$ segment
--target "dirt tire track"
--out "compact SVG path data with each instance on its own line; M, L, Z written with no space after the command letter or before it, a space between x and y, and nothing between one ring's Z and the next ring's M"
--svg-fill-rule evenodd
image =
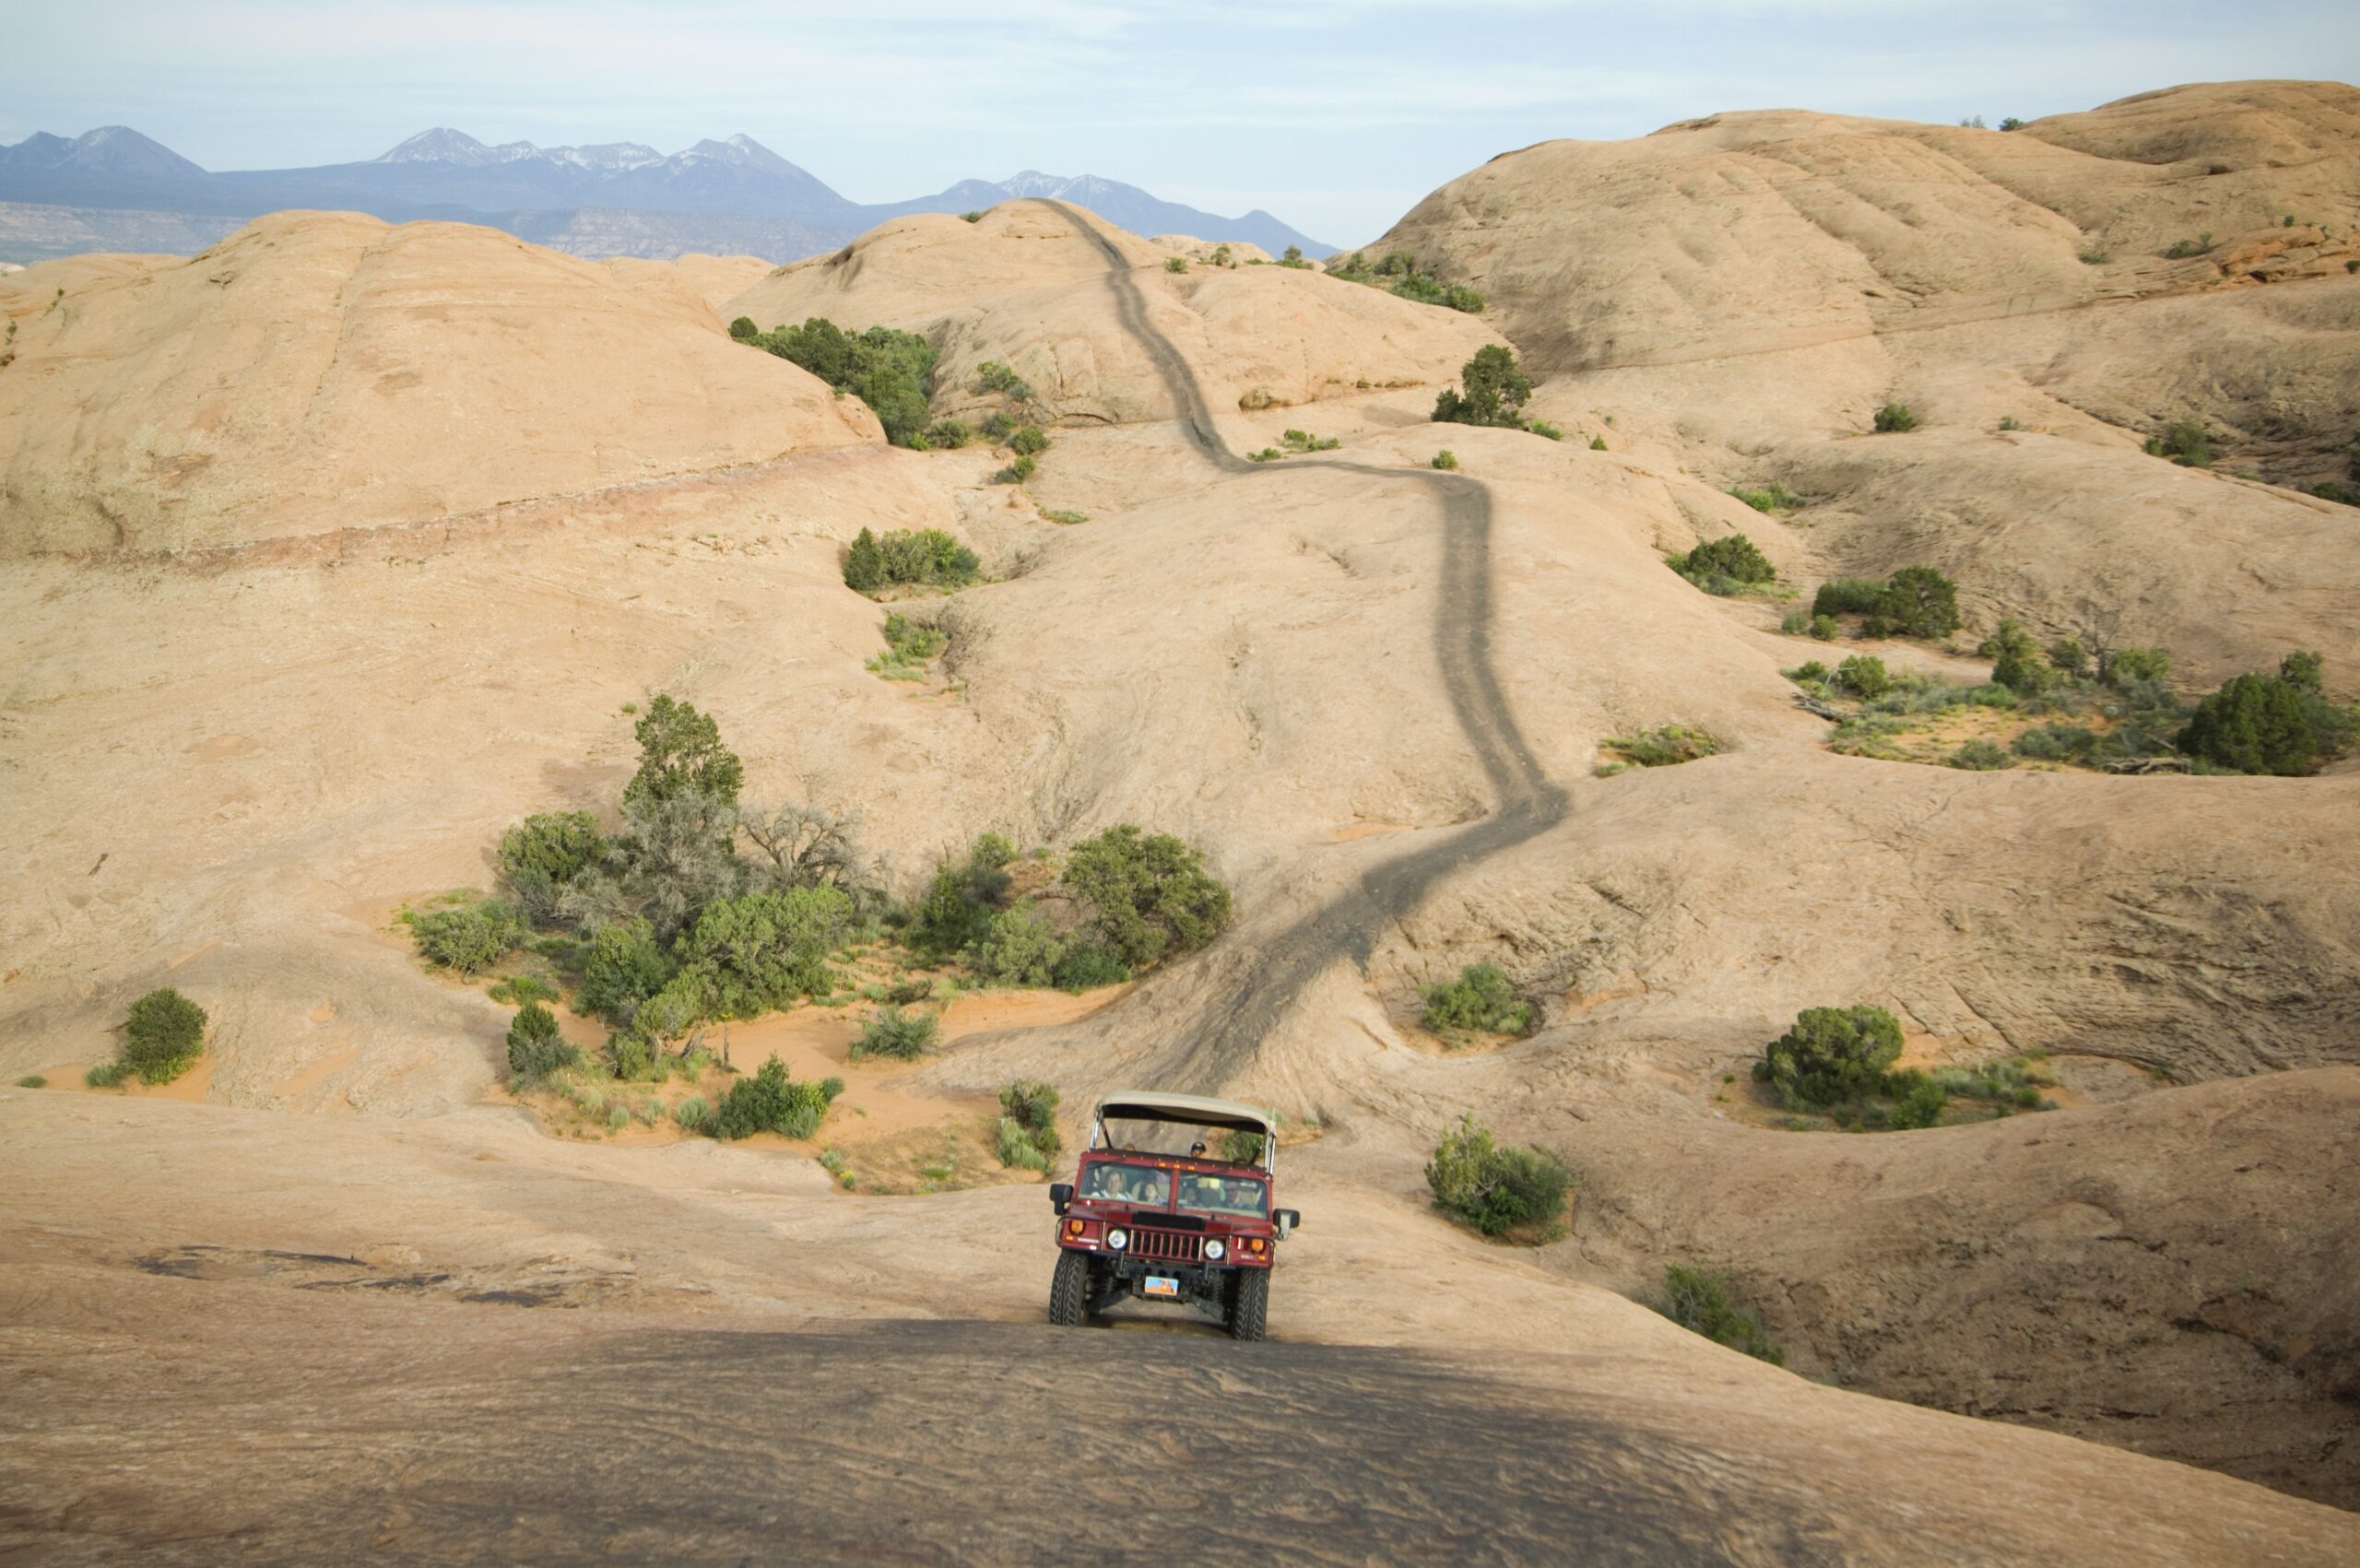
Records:
M1245 974L1210 1000L1206 1032L1158 1067L1157 1080L1198 1091L1218 1091L1251 1067L1261 1043L1308 984L1340 959L1364 968L1381 929L1406 917L1438 882L1457 870L1546 832L1568 815L1568 796L1550 779L1519 730L1492 661L1492 494L1484 483L1463 475L1320 458L1275 468L1246 460L1226 445L1193 369L1175 346L1150 324L1135 270L1122 252L1077 208L1049 202L1105 256L1119 320L1159 372L1191 444L1213 466L1233 475L1299 474L1313 467L1417 483L1435 492L1443 513L1441 581L1434 615L1434 650L1453 711L1495 795L1493 814L1372 868L1359 885L1272 937Z

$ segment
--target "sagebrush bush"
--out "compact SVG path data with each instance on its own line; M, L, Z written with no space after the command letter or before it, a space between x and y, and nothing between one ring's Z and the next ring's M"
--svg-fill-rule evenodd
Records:
M1165 269L1168 273L1184 274L1189 270L1188 262L1184 258L1176 255L1167 257L1164 264Z
M1446 471L1458 469L1459 465L1455 454L1446 448L1438 452L1432 460L1430 465L1434 469Z
M899 1006L887 1005L871 1015L861 1034L850 1046L850 1055L855 1061L879 1055L900 1060L915 1060L935 1043L939 1029L938 1016L929 1012L906 1013Z
M1725 1277L1679 1265L1666 1267L1661 1294L1646 1304L1677 1324L1724 1346L1777 1366L1785 1366L1785 1356L1754 1312L1737 1303Z
M494 899L424 912L406 911L398 917L411 931L420 951L431 962L466 976L480 973L520 946L529 932L521 913L514 905Z
M1991 739L1977 737L1963 743L1946 760L1950 767L1969 771L1999 771L2013 766L2013 758Z
M1424 1173L1436 1207L1486 1235L1502 1235L1522 1227L1535 1227L1546 1240L1562 1233L1562 1216L1573 1185L1571 1172L1554 1155L1537 1148L1499 1148L1488 1129L1470 1114L1441 1138Z
M1892 689L1893 681L1882 659L1874 655L1856 654L1845 658L1833 674L1832 682L1840 689L1865 700L1873 700L1882 696Z
M1004 1118L1017 1126L1045 1161L1054 1159L1061 1145L1055 1120L1060 1094L1053 1086L1041 1080L1017 1079L1003 1087L998 1097Z
M1631 762L1641 767L1670 766L1715 755L1721 749L1717 738L1705 731L1674 724L1627 737L1611 738L1601 743L1606 748L1619 752Z
M1124 822L1076 845L1067 858L1062 879L1066 890L1084 904L1096 935L1125 966L1137 969L1203 946L1227 925L1233 909L1230 890L1205 869L1201 852L1169 834L1145 834L1137 826Z
M1756 1081L1767 1083L1789 1110L1821 1107L1858 1099L1874 1091L1903 1046L1898 1020L1882 1008L1863 1005L1847 1008L1824 1008L1804 1009L1788 1033L1769 1043L1752 1068Z
M1802 498L1780 483L1775 481L1765 486L1751 489L1742 487L1731 489L1728 493L1758 512L1766 513L1797 509L1804 503Z
M764 1062L754 1077L734 1082L712 1114L711 1128L717 1137L734 1140L769 1130L794 1138L809 1138L820 1123L829 1103L842 1089L841 1079L791 1081L786 1066L775 1057Z
M117 1059L93 1066L85 1074L85 1084L92 1089L119 1087L132 1073L131 1066L124 1060Z
M171 986L152 990L133 1002L127 1016L122 1062L149 1084L168 1083L178 1078L203 1054L206 1010Z
M1281 433L1281 444L1289 453L1304 453L1334 450L1340 446L1340 438L1319 438L1303 430L1288 429Z
M2202 424L2193 420L2178 420L2168 423L2161 433L2144 443L2148 454L2166 457L2180 466L2202 467L2212 466L2213 455L2209 435Z
M1037 458L1031 454L1021 454L1014 457L1009 464L996 472L992 477L994 483L1020 485L1029 480L1037 470Z
M1002 1167L1044 1172L1048 1168L1048 1160L1027 1135L1024 1129L1011 1118L1004 1116L997 1120L995 1141L996 1154Z
M1438 1032L1457 1030L1521 1035L1528 1031L1534 1019L1530 1006L1516 996L1504 972L1494 965L1481 963L1465 966L1457 980L1422 988L1424 1007L1420 1019L1424 1027Z
M1873 419L1873 429L1880 433L1905 432L1913 430L1917 423L1916 416L1907 406L1897 402L1889 402L1877 411Z
M1746 535L1733 534L1700 544L1684 555L1669 558L1667 562L1675 572L1706 592L1724 596L1776 580L1776 569Z
M702 1095L690 1095L683 1099L673 1107L672 1115L677 1125L688 1131L702 1131L708 1128L713 1119L713 1107Z

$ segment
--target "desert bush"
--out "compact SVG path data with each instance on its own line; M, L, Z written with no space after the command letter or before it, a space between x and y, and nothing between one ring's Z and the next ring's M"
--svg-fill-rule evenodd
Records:
M1040 515L1046 521L1062 525L1075 525L1089 522L1088 515L1077 510L1066 509L1040 508Z
M16 1081L16 1087L30 1090L37 1090L46 1088L48 1080L42 1075L33 1074L21 1077Z
M914 912L905 936L913 947L940 959L957 955L983 940L991 929L994 914L1011 880L1004 867L1015 857L1014 845L1003 835L987 831L978 837L962 861L944 860L928 891Z
M927 385L938 353L921 336L878 325L856 336L848 334L825 318L811 317L800 327L781 327L749 341L798 365L839 390L857 395L876 413L891 443L903 446L922 445L927 415Z
M862 578L870 582L867 592L889 584L918 584L949 587L962 586L974 580L980 564L974 553L947 532L938 529L891 531L878 538L864 528L846 555L845 578L848 585L861 587L854 579L856 557ZM864 537L870 539L876 552L872 559L861 544Z
M2209 230L2195 239L2184 238L2175 242L2161 253L2166 259L2186 259L2207 253L2212 247L2212 235Z
M855 1061L879 1055L902 1060L914 1060L933 1045L939 1031L938 1016L930 1012L904 1012L900 1007L888 1005L872 1013L859 1037L851 1044L850 1055Z
M1526 1034L1534 1020L1531 1007L1516 996L1504 972L1495 965L1481 963L1465 966L1457 980L1423 987L1422 1026L1438 1033L1449 1031L1474 1031L1517 1035Z
M119 1087L133 1072L127 1062L118 1059L93 1066L85 1074L86 1086L96 1089Z
M549 1002L558 1000L561 993L537 974L519 974L489 986L487 994L493 1000L517 1006L534 1002Z
M1817 641L1829 642L1835 640L1841 630L1839 622L1830 615L1813 615L1810 620L1808 630L1809 635Z
M2028 123L2019 117L2011 115L2002 118L1998 127L2001 132L2012 132L2022 128Z
M1129 980L1133 972L1116 950L1100 942L1078 939L1068 942L1056 962L1051 980L1056 988L1076 994Z
M1481 313L1485 308L1486 301L1483 295L1470 287L1463 285L1450 285L1444 289L1440 301L1448 308L1466 313Z
M1602 452L1609 450L1608 445L1602 434L1594 434L1588 445L1590 450Z
M998 1096L1003 1115L1014 1122L1044 1157L1053 1159L1061 1146L1056 1125L1056 1113L1060 1098L1056 1087L1040 1080L1017 1079L1003 1087Z
M1459 465L1455 454L1446 448L1438 452L1429 465L1434 469L1446 471L1458 469Z
M169 985L152 990L135 1001L128 1011L121 1059L125 1067L150 1084L169 1083L180 1076L203 1054L206 1010Z
M1338 449L1340 444L1340 438L1318 438L1302 430L1290 429L1282 432L1281 444L1289 453L1306 453Z
M1845 658L1835 671L1831 678L1835 686L1864 700L1871 701L1883 695L1892 689L1892 679L1882 659L1873 655L1857 654Z
M728 327L729 335L735 339L741 342L750 341L760 336L760 329L750 317L741 315L733 319Z
M2148 454L2165 457L2181 466L2202 467L2211 466L2214 456L2207 431L2199 421L2178 420L2168 424L2163 431L2144 443Z
M2292 687L2316 694L2323 691L2324 665L2322 655L2315 651L2295 650L2282 659L2279 676L2282 680Z
M2050 665L2065 678L2075 681L2085 680L2094 666L2085 644L2076 636L2064 636L2051 643L2047 651Z
M2138 684L2165 682L2168 679L2172 667L2172 659L2165 650L2154 647L2127 647L2114 651L2101 662L2100 678L2104 683L2119 690L2127 690Z
M1067 858L1062 882L1084 904L1097 935L1126 966L1136 969L1202 946L1226 925L1231 914L1231 892L1204 869L1202 853L1169 834L1146 835L1133 824L1115 826L1076 846Z
M883 631L887 651L866 661L866 667L890 679L919 679L924 678L927 663L941 653L948 642L947 634L935 626L914 621L899 612L889 614Z
M1802 498L1776 481L1757 489L1735 488L1727 492L1758 512L1766 513L1797 509L1804 503Z
M1875 1091L1903 1046L1899 1022L1883 1008L1862 1005L1846 1008L1823 1008L1804 1009L1790 1031L1769 1044L1752 1068L1755 1080L1768 1084L1789 1110L1824 1106L1858 1099Z
M677 961L701 971L710 1016L744 1019L791 1006L803 996L826 995L833 990L834 977L827 966L827 957L844 939L852 916L851 900L837 887L819 886L754 893L708 903L677 946Z
M842 567L842 577L847 586L863 593L870 593L886 585L889 580L881 548L873 531L865 525L848 548Z
M496 853L502 878L527 916L535 924L545 924L556 918L560 895L576 878L602 863L608 845L595 818L586 812L534 814L503 833Z
M2018 756L2039 760L2084 761L2093 757L2098 743L2097 735L2085 726L2052 723L2019 733L2012 746Z
M1871 607L1864 629L1869 635L1940 639L1959 629L1963 622L1958 609L1956 584L1930 568L1912 566L1896 571L1881 590Z
M1051 986L1068 943L1035 905L1028 902L991 914L969 950L970 961L978 977L991 984L1024 986Z
M1562 429L1548 421L1534 418L1527 422L1525 428L1530 432L1552 441L1562 441L1564 433Z
M978 209L966 211L961 215L962 220L971 224L978 223L984 215L983 211Z
M2054 686L2058 676L2048 664L2037 643L2015 618L2003 618L1992 633L1977 645L1977 654L1994 659L1991 681L2024 696L2036 696Z
M1975 738L1963 743L1946 760L1950 767L1970 771L1999 771L2013 766L2013 760L2008 751L1988 738Z
M1277 447L1266 447L1246 454L1248 460L1257 463L1266 463L1280 460L1284 454Z
M691 1095L683 1099L673 1107L672 1115L677 1125L688 1131L703 1131L710 1126L714 1114L712 1104L701 1095Z
M1678 725L1665 726L1631 737L1606 740L1602 745L1623 755L1630 762L1642 767L1670 766L1713 755L1720 749L1718 739L1705 731Z
M1501 1148L1480 1121L1470 1114L1441 1138L1424 1173L1437 1208L1487 1235L1498 1236L1521 1227L1536 1227L1550 1240L1562 1233L1562 1216L1572 1187L1572 1173L1555 1156L1537 1148Z
M1679 1265L1666 1267L1661 1294L1646 1304L1675 1323L1715 1342L1777 1366L1785 1366L1785 1356L1753 1311L1737 1304L1725 1277Z
M954 450L967 445L974 437L974 430L962 420L945 418L930 423L924 431L925 445L930 449Z
M489 967L522 944L529 931L522 914L514 905L497 900L486 900L423 912L404 911L398 919L410 929L421 954L434 964L470 976Z
M1782 615L1779 631L1784 635L1802 635L1808 633L1812 619L1806 610L1790 610Z
M2176 744L2193 759L2238 772L2295 775L2310 772L2321 748L2302 689L2279 678L2248 674L2236 677L2201 701Z
M1301 248L1291 243L1285 250L1279 261L1279 265L1299 269L1308 269L1311 265L1304 257Z
M1446 388L1439 396L1432 417L1437 422L1457 422L1473 425L1520 428L1524 422L1522 409L1532 389L1511 349L1497 344L1482 347L1463 365L1457 388Z
M1823 583L1815 593L1811 608L1814 616L1833 616L1850 613L1872 613L1884 595L1886 584L1882 580L1869 578L1844 578Z
M671 979L675 968L657 944L652 924L643 917L604 925L593 932L582 966L582 984L576 998L578 1007L619 1025L627 1024L641 1004L657 992Z
M1164 265L1167 272L1174 274L1186 274L1189 269L1187 261L1184 258L1176 255L1166 258Z
M1895 402L1889 402L1878 410L1873 419L1873 429L1880 433L1906 432L1915 429L1917 421L1913 412L1907 406Z
M1047 450L1051 443L1050 439L1038 425L1025 424L1015 429L1007 439L1007 444L1011 451L1021 456L1035 455Z
M1050 1162L1026 1135L1024 1129L1010 1118L1003 1116L997 1120L995 1141L996 1153L1001 1167L1045 1172Z
M513 1075L532 1081L574 1063L577 1053L562 1040L558 1021L551 1010L537 1001L525 1003L512 1021L506 1040L508 1067Z
M714 1135L732 1141L769 1130L792 1138L808 1138L817 1130L832 1098L830 1088L842 1091L840 1079L791 1081L785 1064L774 1057L763 1063L753 1077L732 1083L709 1119Z
M1035 398L1034 389L1010 367L1003 363L986 360L978 365L974 383L975 392L1003 395L1013 405L1030 405Z
M1684 555L1669 557L1666 564L1699 588L1723 597L1776 580L1776 568L1745 534L1733 534L1700 544Z
M993 483L1018 485L1027 482L1037 470L1038 459L1030 454L1018 455L992 476Z

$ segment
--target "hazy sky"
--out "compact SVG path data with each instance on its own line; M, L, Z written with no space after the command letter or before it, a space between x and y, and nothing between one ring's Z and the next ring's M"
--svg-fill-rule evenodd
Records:
M1102 174L1224 214L1259 206L1331 243L1369 240L1435 185L1504 150L1555 136L1623 137L1717 110L1788 106L1933 121L2054 113L2175 83L2268 76L2360 80L2360 3L2243 0L2239 4L1876 0L834 0L826 6L502 1L481 4L15 2L0 140L129 124L209 169L289 167L370 158L428 125L450 124L487 141L643 141L668 153L703 136L745 131L856 201L892 200L1026 169Z

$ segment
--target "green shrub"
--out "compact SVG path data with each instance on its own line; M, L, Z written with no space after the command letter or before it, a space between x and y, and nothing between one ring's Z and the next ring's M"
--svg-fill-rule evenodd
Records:
M468 976L486 969L520 946L529 933L524 918L515 906L501 901L486 900L427 912L405 911L398 918L409 927L422 955L434 964Z
M1497 344L1484 346L1462 367L1459 388L1446 388L1439 396L1433 414L1434 421L1514 428L1523 426L1522 409L1532 389L1510 348Z
M537 1079L576 1062L578 1053L562 1040L558 1020L550 1009L537 1000L525 1003L512 1021L507 1036L507 1058L512 1074L528 1079Z
M2086 761L2094 755L2098 744L2098 736L2088 727L2055 723L2023 731L2013 741L2013 749L2019 756L2039 760Z
M930 449L953 450L965 446L974 437L974 431L963 421L947 418L929 423L924 433L925 445Z
M1187 260L1177 255L1167 257L1164 264L1165 269L1168 273L1178 274L1186 274L1189 269Z
M1015 1125L1043 1159L1043 1169L1059 1151L1061 1142L1056 1125L1056 1112L1060 1100L1057 1090L1044 1081L1020 1079L1004 1086L998 1096L1005 1123Z
M816 1131L832 1097L828 1091L828 1084L808 1080L791 1082L786 1066L775 1057L764 1062L754 1077L733 1082L710 1117L712 1131L721 1138L736 1140L767 1130L792 1138L807 1138Z
M1284 455L1277 447L1267 447L1247 453L1248 460L1257 463L1266 463L1278 460Z
M2104 663L2100 678L2106 684L2118 690L2126 690L2136 684L2168 680L2173 663L2167 651L2154 647L2129 647L2115 651Z
M1446 448L1438 452L1429 465L1434 469L1446 471L1458 469L1459 464L1454 453Z
M760 336L760 329L751 318L741 315L732 320L728 327L729 335L735 339L741 342L749 341Z
M2090 265L2103 265L2110 261L2110 255L2102 249L2091 248L2081 252L2078 258L2083 264Z
M986 360L977 367L974 388L978 393L1001 395L1017 405L1030 404L1035 397L1034 389L1007 364Z
M2202 467L2211 466L2214 457L2208 434L2201 423L2192 420L2178 420L2168 424L2161 434L2149 440L2144 445L2148 454L2167 457L2179 466Z
M582 967L583 984L577 995L577 1007L617 1024L626 1024L644 1000L659 992L672 977L675 967L656 943L652 925L643 917L602 925L593 933Z
M1076 995L1092 989L1130 980L1131 971L1119 953L1103 943L1086 940L1069 940L1055 964L1051 983L1057 988Z
M1807 611L1798 609L1788 611L1782 616L1779 630L1784 635L1802 635L1807 633L1812 619Z
M1776 580L1776 568L1746 535L1733 534L1700 544L1683 556L1670 557L1667 562L1675 572L1706 592L1724 596Z
M2086 679L2092 672L2094 664L2088 650L2079 638L2066 635L2051 643L2047 651L2050 665L2065 678L2075 681Z
M940 1027L938 1015L931 1013L905 1013L898 1007L888 1005L872 1013L860 1036L851 1044L850 1055L855 1061L879 1055L902 1060L915 1060L935 1043Z
M1217 245L1211 258L1211 265L1226 268L1233 266L1232 248L1226 243Z
M2360 484L2330 479L2310 487L2308 493L2319 498L2348 506L2360 507Z
M1873 429L1880 433L1906 432L1916 428L1917 420L1912 411L1907 406L1895 402L1888 402L1876 412L1873 420Z
M970 210L961 215L962 220L972 224L979 222L984 214L982 210Z
M983 940L991 931L993 916L1011 880L1004 868L1014 856L1014 848L1003 835L987 832L979 836L962 863L946 860L938 866L935 880L913 916L906 937L914 947L938 959L958 955Z
M1012 1119L1003 1116L997 1121L996 1135L996 1153L1001 1166L1045 1173L1050 1161L1027 1136L1024 1130Z
M1870 1005L1847 1008L1819 1008L1800 1012L1794 1028L1766 1046L1752 1069L1755 1081L1768 1083L1788 1110L1831 1105L1861 1098L1874 1091L1903 1047L1899 1023L1889 1012Z
M1026 424L1015 429L1008 438L1007 443L1010 450L1021 455L1034 455L1048 449L1052 442L1038 425Z
M17 1087L31 1090L38 1090L47 1087L47 1079L40 1074L23 1076L17 1080Z
M2201 700L2175 744L2191 758L2238 772L2296 775L2310 772L2321 747L2301 688L2279 678L2248 675L2237 676Z
M1516 996L1504 972L1494 965L1482 963L1465 966L1456 981L1424 987L1421 1023L1437 1033L1448 1031L1475 1031L1516 1035L1527 1033L1533 1022L1532 1008Z
M1042 508L1039 514L1046 521L1062 525L1075 525L1089 522L1088 515L1076 510Z
M1530 432L1552 441L1562 441L1564 433L1560 428L1548 421L1534 418L1527 423L1525 428Z
M1037 470L1037 459L1029 454L1017 456L992 476L993 483L1019 485L1029 480Z
M1776 481L1757 489L1735 488L1727 492L1758 512L1767 513L1796 509L1804 504L1802 498Z
M1219 1159L1231 1164L1250 1165L1260 1163L1263 1156L1264 1135L1257 1132L1233 1129L1222 1133Z
M1970 771L1995 771L2013 767L2013 760L2007 751L1988 738L1975 738L1965 742L1946 760L1950 767Z
M875 549L872 576L870 559L863 549L862 539L872 537L865 528L846 556L845 577L848 586L862 587L855 579L856 560L860 563L860 576L870 584L864 592L889 584L911 584L949 587L962 586L975 580L980 562L973 551L943 530L893 531L872 540Z
M1885 1089L1894 1102L1886 1115L1885 1126L1892 1130L1916 1130L1937 1126L1949 1096L1941 1086L1921 1070L1910 1069L1888 1075Z
M722 743L716 721L690 703L658 693L633 725L642 752L640 767L624 790L624 802L660 803L690 792L726 805L735 805L742 784L743 769L739 759Z
M1302 430L1289 429L1282 432L1281 444L1289 453L1306 453L1338 449L1340 444L1340 438L1318 438Z
M888 578L882 551L872 530L864 525L848 548L842 568L843 580L847 586L863 593L870 593L886 585Z
M2166 259L2185 259L2207 253L2212 247L2212 234L2206 230L2195 240L2184 238L2175 242L2161 253Z
M1868 614L1875 611L1885 592L1886 584L1882 580L1869 578L1844 578L1823 583L1815 594L1811 608L1814 616L1832 616L1851 613Z
M493 1000L517 1006L534 1002L550 1002L560 998L560 994L557 988L535 974L520 974L497 983L488 988L488 996Z
M852 917L851 899L839 888L817 885L719 900L708 904L675 949L678 962L696 969L705 988L705 1004L712 1017L746 1019L789 1007L803 996L831 994L835 980L825 960L844 938Z
M2281 663L2280 678L2288 685L2316 694L2323 691L2323 657L2316 651L2295 650L2285 655Z
M1629 761L1643 767L1670 766L1717 754L1720 749L1718 739L1705 731L1677 725L1665 726L1629 737L1609 739L1602 743L1606 748L1621 752Z
M1097 935L1127 968L1138 969L1203 946L1226 925L1233 911L1230 891L1204 869L1202 853L1169 834L1146 835L1133 824L1115 826L1076 846L1067 858L1063 878L1065 889L1084 903Z
M87 1086L92 1088L118 1088L133 1072L127 1062L119 1059L94 1066L86 1072L85 1080Z
M1555 1156L1536 1148L1499 1148L1484 1126L1470 1114L1441 1138L1424 1173L1437 1208L1487 1235L1502 1235L1521 1226L1538 1227L1550 1240L1562 1233L1562 1216L1572 1187L1572 1173Z
M922 445L927 419L926 388L937 357L936 350L919 335L879 326L851 336L825 318L812 317L800 327L783 327L749 341L803 368L835 388L857 395L876 413L891 443L902 446Z
M1912 566L1896 571L1876 596L1864 629L1869 635L1940 639L1959 629L1963 623L1958 608L1955 584L1930 568Z
M672 1116L677 1125L686 1130L700 1131L706 1129L713 1121L713 1106L702 1095L690 1095L673 1106Z
M1808 628L1809 635L1817 641L1829 642L1835 640L1841 630L1839 622L1830 615L1815 615L1811 618Z
M1588 444L1589 450L1604 452L1610 449L1602 434L1594 434Z
M1023 986L1046 986L1053 984L1059 961L1068 944L1038 908L1029 902L990 914L981 934L969 949L972 964L978 977L991 984Z
M148 1084L169 1083L183 1074L202 1054L207 1016L205 1009L172 987L159 987L137 998L128 1011L122 1057L124 1065Z
M503 833L496 854L502 878L530 921L545 925L556 916L559 895L579 876L601 864L608 851L607 840L589 812L533 814Z
M1873 655L1857 654L1843 659L1831 678L1834 685L1863 700L1871 701L1882 696L1892 689L1892 679L1882 659Z
M1738 1306L1725 1277L1677 1265L1666 1267L1661 1295L1646 1304L1673 1322L1717 1343L1776 1366L1785 1366L1785 1356L1752 1309Z

